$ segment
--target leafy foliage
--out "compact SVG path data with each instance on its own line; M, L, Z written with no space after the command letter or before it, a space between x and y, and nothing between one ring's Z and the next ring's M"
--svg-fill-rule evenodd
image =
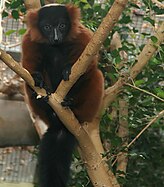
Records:
M24 5L24 1L22 0L11 0L13 1L6 2L6 9L3 11L2 16L3 18L8 17L12 17L14 19L19 20L21 16L22 18L23 14L24 16L26 12L26 9ZM14 29L9 30L4 34L7 36L8 36L14 33L16 33L20 35L23 35L25 33L26 29L23 28L18 30L12 30Z
M26 10L24 5L24 1L22 0L13 0L10 2L6 2L6 8L7 8L3 13L3 17L7 17L9 15L8 10L12 11L11 12L12 17L17 20L21 15L25 14Z

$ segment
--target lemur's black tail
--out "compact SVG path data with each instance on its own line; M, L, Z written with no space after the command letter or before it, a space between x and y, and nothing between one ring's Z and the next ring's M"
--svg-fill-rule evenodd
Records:
M58 124L54 124L48 129L43 138L41 142L40 148L39 159L39 180L40 186L38 187L66 187L66 184L68 180L70 167L71 160L74 147L75 143L75 139L71 133L65 128L59 120L56 120Z

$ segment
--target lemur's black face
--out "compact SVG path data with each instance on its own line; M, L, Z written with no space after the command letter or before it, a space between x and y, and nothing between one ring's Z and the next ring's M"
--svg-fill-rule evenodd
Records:
M50 44L53 45L61 44L66 37L69 32L70 28L71 28L71 24L69 16L67 10L65 6L48 6L50 7L45 7L40 9L39 11L38 24L39 29L43 35L47 38Z

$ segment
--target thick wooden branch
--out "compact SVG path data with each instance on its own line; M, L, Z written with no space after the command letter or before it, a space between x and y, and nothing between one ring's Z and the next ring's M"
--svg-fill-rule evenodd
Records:
M55 110L59 117L69 130L77 139L79 143L80 148L81 148L84 161L85 164L87 168L88 173L94 186L99 187L105 186L112 187L119 187L119 186L114 176L112 173L108 174L108 169L100 154L98 154L94 145L90 138L88 133L85 128L79 124L73 113L69 109L63 108L58 100L58 96L56 94L52 94L49 98L49 103L51 107ZM8 65L9 65L11 60L12 62L10 66L10 67L22 77L34 90L35 91L39 93L44 95L44 93L43 89L40 89L33 86L33 81L31 81L31 77L30 74L28 74L26 70L19 65L7 54L2 50L0 50L0 58Z
M153 3L157 5L155 6L157 6L162 9L164 9L164 4L161 2L157 0L152 0Z
M27 84L31 86L31 88L35 90L38 95L46 96L46 91L44 89L40 89L40 88L34 86L34 81L31 75L27 70L22 67L20 67L20 64L16 62L13 58L1 49L0 50L0 57L3 62L11 69L16 73L24 80L28 83Z
M61 120L77 139L79 143L86 166L89 175L94 186L99 187L105 186L112 187L119 187L118 183L112 172L109 171L104 161L101 156L97 151L94 144L92 138L91 140L90 135L85 127L81 126L71 111L62 107L60 103L73 85L81 75L85 72L94 55L96 55L103 42L107 37L109 32L117 21L120 15L125 7L127 0L116 0L112 7L95 34L83 53L79 59L75 64L72 71L69 82L62 82L55 93L50 96L49 101L50 106L53 108ZM20 67L15 64L11 63L13 65L8 65L13 69L17 69L16 71L34 90L41 95L45 95L45 91L38 88L34 87L34 83L30 75L26 72ZM2 51L0 51L2 60L6 62L6 54ZM9 61L13 62L11 58ZM91 132L91 128L89 132Z
M30 1L32 0L24 0L25 5L27 10L41 7L41 5L40 0ZM55 0L45 0L45 4L55 3Z
M63 80L56 91L56 94L62 98L64 98L70 89L73 85L78 79L86 70L94 55L96 55L102 44L107 37L109 33L112 29L115 23L118 21L119 17L124 9L126 4L129 1L125 0L116 0L110 10L106 16L103 20L97 31L85 49L81 56L75 64L72 71L69 82L64 82ZM88 130L91 138L99 154L102 154L104 151L100 138L99 133L99 124L100 120L99 117L94 120L92 124L88 124ZM112 174L109 170L109 175L113 175Z
M155 44L150 38L147 44L145 46L140 54L137 59L137 63L131 68L130 73L130 77L131 79L135 79L137 75L141 72L144 66L147 65L148 62L152 57L158 49L161 44L164 40L164 22L162 22L162 23L157 31L154 35L157 39L157 41Z
M41 7L40 0L30 1L32 0L24 0L25 5L27 10Z
M141 72L144 67L145 66L146 66L148 62L158 49L161 44L164 40L164 22L162 22L162 23L156 32L154 36L157 38L157 43L154 44L153 41L152 41L149 39L148 43L147 43L140 54L137 58L137 60L136 64L132 67L130 71L129 76L121 77L119 79L114 85L106 89L103 101L102 107L100 113L111 104L123 88L125 82L127 82L132 79L135 79L137 75Z
M82 74L84 74L94 55L96 55L100 48L103 43L107 37L109 33L112 29L115 24L118 20L128 1L126 0L115 0L115 1L105 18L103 20L99 27L95 33L93 37L87 46L82 54L73 67L73 70L70 77L69 83L64 81L61 82L56 92L61 98L64 98L70 89L73 85L78 79ZM79 71L80 68L80 73Z
M118 136L122 139L123 145L121 146L126 147L128 144L129 131L128 128L128 101L125 96L121 98L119 98L119 121ZM125 177L127 166L128 159L127 148L125 153L125 151L124 151L117 155L117 166L118 176ZM120 171L122 172L120 175Z

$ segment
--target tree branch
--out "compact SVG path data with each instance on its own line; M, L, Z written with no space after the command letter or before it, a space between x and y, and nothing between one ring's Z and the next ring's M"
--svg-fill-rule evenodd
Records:
M40 0L30 1L32 0L24 0L25 5L27 10L36 8L40 8L41 6ZM55 0L45 0L45 4L54 3L55 3Z
M164 99L163 99L152 93L146 90L140 88L134 85L127 83L124 84L128 86L129 86L135 89L145 93L163 102L164 102Z
M99 154L98 154L94 145L90 138L88 133L86 129L82 126L79 123L72 112L68 109L62 107L60 103L62 103L58 100L58 96L56 94L52 94L49 98L49 102L48 102L58 115L59 117L66 126L70 132L72 132L77 139L81 148L84 161L85 164L87 168L88 173L91 178L93 185L97 187L97 186L100 187L104 185L111 187L119 187L114 176L114 175L111 174L111 178L110 176L109 178L108 169L106 165ZM7 53L0 49L0 57L5 64L7 65L24 79L34 90L36 92L43 96L44 95L46 95L44 89L39 89L41 88L34 87L34 82L30 74L8 55Z
M115 24L118 20L128 1L126 0L115 0L111 8L97 30L89 43L86 47L82 54L75 64L74 64L72 73L71 73L69 82L62 81L58 87L56 91L57 95L58 95L62 98L64 98L70 89L73 85L78 79L82 74L84 74L94 55L95 56L96 55L100 48L102 44L105 40ZM80 68L80 73L79 71Z
M25 5L27 10L41 7L40 0L30 1L32 0L24 0Z
M129 131L128 128L128 101L126 97L127 96L123 96L125 97L119 98L119 122L118 135L122 140L123 144L122 147L126 147L128 144ZM117 166L118 176L120 176L125 177L127 165L128 159L127 152L127 148L125 153L125 151L117 155ZM121 170L121 175L120 173Z
M34 86L34 81L31 75L27 70L20 66L20 64L19 64L8 54L1 49L0 50L0 57L5 64L16 73L24 80L26 81L29 86L31 86L31 88L35 90L38 95L46 96L46 91L43 89L39 89L39 88Z
M160 112L148 123L149 124L145 126L138 134L126 147L127 150L140 136L141 136L145 131L146 130L154 123L159 119L163 117L164 115L164 110ZM113 167L117 161L118 157L122 155L122 152L118 153L117 157L112 164Z
M154 123L159 119L163 117L164 115L164 110L162 111L155 116L144 128L139 132L141 133L137 133L139 134L127 145L127 149L128 148L142 135L145 131L146 130Z
M152 2L156 4L159 8L164 9L164 4L163 3L158 1L159 0L152 0Z
M154 36L157 38L157 43L154 44L150 39L143 49L139 56L138 56L136 64L131 68L130 72L130 76L120 77L118 81L112 86L106 89L104 97L102 106L100 112L100 113L111 104L123 88L124 84L130 80L133 79L141 72L145 65L147 65L148 62L156 51L158 50L158 48L160 45L164 40L164 22L162 22L162 23L156 32Z
M63 108L60 103L73 85L82 74L84 73L92 59L99 49L103 42L106 38L109 32L113 27L123 10L128 0L116 0L112 7L95 34L83 53L79 59L75 64L73 68L73 72L71 74L69 82L62 82L55 93L50 96L49 101L50 106L53 108L61 120L66 126L68 129L78 140L87 169L89 175L94 186L99 187L105 186L112 187L119 187L118 183L112 172L109 172L107 167L101 156L97 151L94 144L85 128L79 124L73 113L68 109ZM30 74L19 66L18 64L14 63L12 59L1 50L0 49L1 55L1 59L6 62L7 61L11 61L11 63L6 63L17 73L33 88L35 92L39 93L41 95L45 95L45 90L34 87L34 82Z

